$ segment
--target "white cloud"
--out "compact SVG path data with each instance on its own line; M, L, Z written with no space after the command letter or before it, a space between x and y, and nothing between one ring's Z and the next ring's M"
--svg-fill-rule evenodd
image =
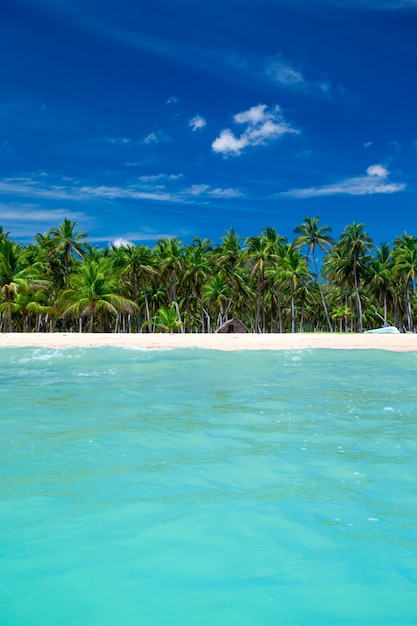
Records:
M403 191L407 186L403 183L394 183L386 182L390 172L382 165L376 164L367 168L366 172L366 176L349 178L333 184L316 187L295 189L277 194L281 197L296 199L340 195L360 195L389 194Z
M277 55L274 59L267 64L266 69L266 73L269 78L283 86L298 86L306 81L300 71L292 67L290 63L286 62L281 55Z
M112 241L111 244L114 248L129 247L134 245L132 242L122 237L118 237Z
M225 63L233 69L232 77L239 82L247 81L249 77L258 81L267 82L278 88L288 91L295 91L300 94L307 96L331 98L335 94L343 95L343 88L334 86L330 81L322 78L316 79L305 76L302 70L293 63L284 58L280 53L273 56L264 57L257 55L246 57L233 53L223 60L223 64Z
M240 113L236 114L233 119L236 124L246 124L246 128L240 136L235 136L233 132L229 129L224 129L212 144L213 151L219 153L227 155L229 154L238 155L246 148L250 146L260 145L276 139L286 134L292 133L299 134L298 130L290 126L284 119L278 105L271 110L264 104L260 104Z
M167 141L167 137L161 132L152 132L146 136L143 141L144 143L148 145L157 144L163 141Z
M248 146L248 141L246 137L242 135L239 139L235 137L230 129L227 129L222 131L212 144L212 148L214 152L226 154L240 154L243 149Z
M224 199L232 198L243 197L244 195L240 190L232 188L212 188L208 185L204 184L194 184L183 192L184 196L189 196L193 197L198 196L210 196L215 198Z
M35 179L6 179L0 182L0 195L11 194L25 196L29 198L38 198L60 200L81 200L83 201L94 198L121 199L137 199L161 201L176 202L181 200L175 195L167 192L161 192L159 187L155 186L150 189L139 185L129 184L125 186L87 185L80 185L78 181L64 180L63 178L60 185L50 183L48 186L48 181L40 182Z
M149 144L158 143L159 141L157 136L156 133L152 132L144 138L144 142L145 144Z
M234 115L234 121L239 124L245 124L256 125L263 122L267 117L266 113L267 105L262 104L260 105L254 106L246 111Z
M45 186L42 180L41 185L38 180L31 178L11 178L0 181L0 194L15 194L29 196L33 198L38 198L60 200L69 199L70 195L68 188L59 183L59 185L52 183L48 186ZM40 176L44 176L42 173Z
M189 125L191 127L193 131L197 131L199 129L204 128L207 124L206 120L202 117L198 115L196 115L190 120Z
M312 96L326 97L331 97L333 93L334 88L330 82L322 79L318 80L308 79L301 70L296 68L292 63L285 59L281 54L266 59L258 72L265 80L265 78L273 84L288 90L296 90L297 92Z
M171 96L166 102L167 105L172 104L179 104L181 103L181 99L175 96Z
M330 95L332 91L332 86L330 82L328 81L318 81L311 84L313 85L318 88L318 89L322 94L326 95ZM340 87L336 90L341 94L345 91L344 88Z
M209 192L209 195L216 198L236 198L243 197L244 195L240 190L232 188L215 188Z
M106 143L122 145L126 145L131 143L131 139L129 139L125 137L102 137L101 140L102 142Z
M70 211L66 209L58 209L48 210L40 209L26 205L12 209L11 210L10 205L0 204L1 219L9 221L38 222L58 222L62 221L66 218L78 221L87 219L87 216L83 212Z
M183 174L159 174L152 176L144 176L129 182L124 185L113 186L103 185L85 184L69 179L61 179L59 185L50 181L48 175L41 173L38 179L31 178L7 179L0 181L0 196L14 196L19 195L25 199L24 204L18 204L16 210L8 204L0 204L0 217L5 220L32 221L47 221L51 218L55 221L62 221L66 216L76 220L85 219L84 213L71 211L65 209L41 210L35 202L39 198L46 200L75 201L85 203L95 200L138 200L171 203L194 203L199 198L231 198L242 197L243 193L239 190L231 188L212 187L206 184L196 184L186 187L182 184Z
M186 193L191 195L194 196L199 196L207 192L209 188L209 185L205 184L194 184L186 190Z
M148 200L168 202L176 202L180 200L174 195L168 192L162 192L157 190L151 191L144 191L132 185L129 185L125 187L119 187L115 186L111 187L102 185L97 187L89 186L84 186L79 189L79 191L84 197L105 198L113 200L114 199L125 199Z
M389 171L383 166L379 164L375 164L368 167L366 171L369 177L370 176L376 176L381 178L385 178L389 175Z
M121 236L116 237L114 234L99 236L89 236L89 241L92 243L103 243L103 242L116 247L116 243L121 246L128 245L126 246L135 245L131 242L144 241L155 241L161 238L172 238L178 235L178 233L160 232L159 233L146 230L144 232L140 231L136 232L129 232Z
M159 173L161 174L151 175L144 175L139 177L139 181L146 183L151 183L159 181L167 180L168 181L175 181L181 179L185 175L181 174L173 174L167 175L169 174Z

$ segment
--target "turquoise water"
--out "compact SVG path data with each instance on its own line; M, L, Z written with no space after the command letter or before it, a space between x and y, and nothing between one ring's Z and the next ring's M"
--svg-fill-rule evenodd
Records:
M417 624L417 355L376 351L222 352L198 350L138 351L107 348L60 350L0 349L1 420L0 424L0 626L154 626L385 625Z

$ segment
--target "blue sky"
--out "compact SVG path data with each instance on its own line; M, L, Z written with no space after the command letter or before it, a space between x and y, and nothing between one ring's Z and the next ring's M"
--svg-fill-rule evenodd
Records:
M291 239L293 229L307 216L320 216L321 223L331 225L335 238L351 221L363 221L375 243L391 240L405 231L417 235L416 211L417 127L417 0L141 0L0 0L0 224L17 240L28 243L35 233L44 233L68 217L89 234L89 241L101 246L116 241L152 244L161 236L178 237L186 244L195 236L211 238L216 244L231 226L243 237L257 234L268 225Z

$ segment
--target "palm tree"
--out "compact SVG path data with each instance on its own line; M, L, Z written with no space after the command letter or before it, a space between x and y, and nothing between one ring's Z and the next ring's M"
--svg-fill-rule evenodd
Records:
M9 237L10 233L10 232L5 233L3 229L3 226L0 226L0 242L4 239Z
M333 243L333 239L330 235L331 229L329 226L319 226L319 216L312 218L305 216L302 224L294 229L294 233L299 235L294 242L295 247L301 247L306 246L308 250L308 256L311 256L314 265L315 273L320 293L321 300L330 332L332 332L333 329L326 304L321 284L315 251L318 247L322 252L327 252L331 247Z
M203 292L204 299L208 301L208 305L207 307L209 310L212 303L216 308L217 314L217 328L221 326L225 321L228 310L228 302L230 304L230 298L233 292L225 277L221 273L217 273L209 279L204 287Z
M50 245L54 255L62 259L63 260L65 277L68 277L70 261L74 255L79 258L84 258L85 254L84 245L82 241L88 236L84 231L74 232L77 225L77 221L71 222L69 219L65 218L63 223L59 225L59 227L50 230L49 234L52 238Z
M412 302L417 274L417 237L411 236L406 233L394 240L393 256L394 264L394 275L399 278L404 287L405 293L405 303L406 325L407 330L413 331L414 327L412 311Z
M99 316L100 333L104 331L104 315L109 314L117 317L121 313L134 313L137 309L137 305L123 294L120 281L113 273L108 259L104 257L98 260L87 260L79 265L77 271L72 274L69 279L69 288L62 293L60 300L62 317L71 314L81 319L84 315L89 317L89 332L94 332L94 322L97 315Z
M265 283L265 272L269 259L269 251L265 239L262 235L254 237L249 237L246 241L247 248L245 256L249 265L250 271L250 277L256 277L257 286L256 291L256 303L254 327L256 332L260 332L259 322L260 312L263 294L263 290Z
M28 264L28 253L26 248L5 238L0 241L0 289L5 301L0 306L0 310L6 312L9 332L13 332L14 328L13 323L13 311L17 311L19 307L15 300L18 293L27 293L31 290L44 289L47 285L47 281L41 278L39 263Z
M231 227L221 238L222 243L218 247L216 251L218 256L218 262L226 268L226 271L233 271L240 263L242 255L242 249L241 244L243 240Z
M212 270L211 251L212 242L208 239L201 240L194 237L193 244L185 248L183 283L186 295L186 300L188 320L188 331L191 331L192 320L192 316L199 316L202 333L206 327L205 320L207 313L204 308L202 300L202 288Z
M154 324L156 328L159 328L168 333L172 333L179 328L181 328L182 323L178 316L176 308L173 302L172 304L166 307L162 307L159 309L157 314L154 318Z
M230 299L228 305L228 309L232 307L231 315L235 315L239 304L246 295L247 290L245 286L247 270L244 266L245 254L245 249L241 245L243 240L233 229L229 229L224 236L221 237L222 243L213 251L213 260L216 265L217 271L226 280L230 290Z
M223 273L231 283L234 283L238 271L243 265L244 254L245 250L241 245L243 240L233 229L229 229L224 236L220 237L222 242L214 251L215 262L217 266L217 269Z
M30 328L38 333L42 322L42 317L51 316L55 316L55 308L45 303L44 291L24 291L16 294L13 304L13 313L18 314L20 320L20 329L24 332L29 332Z
M183 261L185 252L181 241L177 238L162 238L157 241L155 252L155 257L159 267L159 274L164 285L166 292L169 305L170 304L177 301L177 289L183 269Z
M303 223L294 229L296 235L291 245L272 226L266 227L257 235L244 240L232 229L226 232L220 244L213 248L210 240L194 238L192 244L183 247L178 239L160 239L154 247L134 246L94 248L85 240L87 234L76 231L76 223L66 219L59 227L34 237L35 241L27 246L16 244L0 226L0 331L54 330L59 318L71 314L79 317L79 330L87 317L86 330L138 331L145 328L194 332L209 332L230 317L240 317L251 331L264 332L316 330L324 328L357 331L382 319L385 325L391 321L401 329L414 330L417 310L417 238L406 233L396 238L391 247L385 243L374 249L363 224L354 222L346 227L338 241L332 242L329 226L320 226L318 218L304 217Z
M39 233L34 236L35 242L37 242L28 247L34 249L36 256L42 266L42 273L50 279L52 293L56 296L59 291L63 288L66 278L64 262L62 257L55 253L54 246L55 244L54 239L50 232L43 234Z
M331 315L334 320L339 322L339 332L343 332L343 323L346 331L347 325L347 321L351 316L351 310L348 306L340 305L333 309Z
M336 306L342 306L351 307L350 297L351 293L351 267L349 261L346 260L345 254L339 241L337 241L329 253L323 260L323 272L329 286L329 294L331 301L331 306L332 310ZM336 299L339 302L336 304Z
M388 298L391 294L392 282L392 268L393 262L390 248L388 244L382 242L381 246L375 249L375 257L371 259L368 269L368 285L372 293L375 293L378 304L383 306L383 315L382 319L385 327L387 326L388 310Z
M368 258L368 253L372 246L371 239L365 230L365 223L354 223L346 226L340 237L340 243L341 249L346 260L352 270L352 274L357 310L359 326L359 331L363 332L363 321L362 304L359 289L360 278L364 271Z
M286 244L282 246L282 251L278 266L269 272L275 284L284 284L289 288L290 298L291 332L296 332L295 297L298 288L307 284L311 277L307 262L304 256L301 255L298 249L291 244Z
M140 312L141 301L142 297L145 310L145 317L146 321L150 322L150 314L147 289L147 286L157 274L154 264L152 253L149 247L141 245L142 246L126 245L113 250L113 255L112 259L114 268L121 273L121 276L126 286L132 293L132 299L136 303L138 312L137 329L140 333L142 326Z
M279 235L275 229L270 227L265 227L259 236L255 237L249 237L246 241L246 250L244 256L250 268L250 277L256 277L257 282L256 293L256 303L254 327L257 332L261 329L259 324L261 307L265 309L265 290L267 278L266 272L268 268L272 267L277 253L277 247L281 244L286 241L285 237Z

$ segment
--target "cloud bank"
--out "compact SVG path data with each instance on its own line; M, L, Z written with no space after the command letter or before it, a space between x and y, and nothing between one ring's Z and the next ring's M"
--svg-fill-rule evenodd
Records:
M278 194L279 197L296 199L340 195L350 195L357 196L379 194L390 194L402 191L407 187L404 183L398 183L388 182L389 172L383 165L375 164L368 167L365 176L349 178L333 184L316 187L294 189Z
M206 184L195 184L185 187L182 182L183 174L165 174L161 173L156 175L145 175L123 185L105 185L83 184L78 181L66 180L51 182L47 174L38 178L0 179L0 196L14 196L18 195L26 199L23 208L29 206L28 202L36 199L85 202L96 199L111 200L139 200L170 203L192 203L201 198L229 199L240 198L245 195L240 189L216 187ZM19 209L19 213L10 213L0 204L2 218L20 219L16 215L21 214L25 220L29 214L36 220L46 220L48 215L58 219L68 216L69 211L60 210L34 211L34 204L30 205L30 212L22 212L22 205ZM72 215L84 215L80 211Z

